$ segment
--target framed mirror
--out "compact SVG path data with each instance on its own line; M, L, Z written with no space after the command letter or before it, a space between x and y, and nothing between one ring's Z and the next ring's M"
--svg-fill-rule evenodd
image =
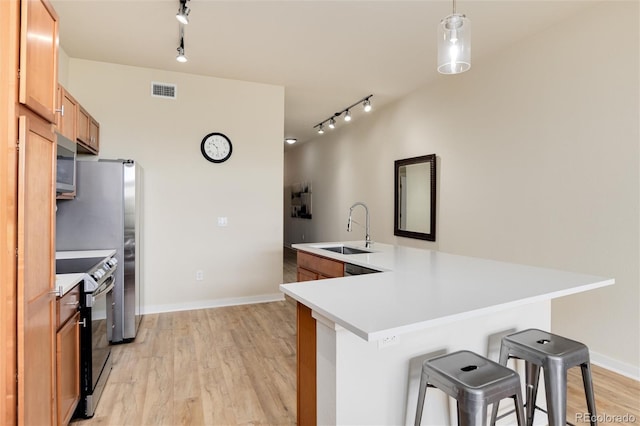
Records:
M394 235L431 241L435 241L436 233L436 154L404 159L395 161L395 191Z

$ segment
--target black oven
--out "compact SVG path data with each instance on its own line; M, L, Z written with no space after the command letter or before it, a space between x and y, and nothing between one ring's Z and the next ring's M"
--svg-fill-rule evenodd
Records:
M117 258L110 256L106 258L57 259L56 264L56 273L86 272L84 282L81 286L80 311L80 380L81 397L74 416L88 418L93 416L98 402L103 390L112 367L111 350L109 343L109 329L113 323L113 291L116 281Z

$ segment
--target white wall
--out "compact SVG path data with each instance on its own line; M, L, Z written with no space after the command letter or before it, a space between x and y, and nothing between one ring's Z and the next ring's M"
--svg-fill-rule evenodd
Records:
M442 251L555 268L616 278L615 286L557 300L553 304L553 331L585 342L595 354L595 360L640 378L640 258L639 41L638 2L607 2L595 4L569 19L490 57L475 61L469 73L444 77L368 117L363 117L285 153L285 185L298 181L312 180L314 213L312 221L285 218L285 242L318 241L364 239L361 228L352 235L345 233L349 205L357 200L367 202L371 210L372 240L437 249ZM437 242L431 243L393 236L393 160L437 153L438 183Z
M82 60L71 58L69 62L68 90L101 124L100 158L129 158L137 160L144 168L144 264L143 302L147 313L281 298L278 286L282 281L282 208L284 91L281 87ZM200 153L200 141L210 132L222 132L232 140L233 155L226 163L214 164L206 161ZM177 101L150 97L151 81L177 84ZM217 227L217 217L228 217L228 227ZM196 281L196 270L204 271L204 281Z

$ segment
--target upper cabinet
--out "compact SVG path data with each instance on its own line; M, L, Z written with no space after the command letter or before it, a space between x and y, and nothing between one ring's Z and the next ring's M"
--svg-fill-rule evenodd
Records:
M76 141L77 115L78 103L68 91L62 86L58 84L58 108L57 106L58 117L57 124L58 132L72 141Z
M99 124L83 107L79 105L78 110L78 115L77 134L76 134L78 145L78 150L81 152L85 152L93 154L98 154L99 148Z
M91 154L98 154L99 150L99 130L100 126L96 119L92 117L89 113L62 85L58 85L58 102L57 111L58 115L57 128L58 132L72 141L77 142L78 151Z
M25 105L49 122L55 122L57 85L58 37L59 26L58 17L55 11L48 1L38 0L26 0L21 2L20 58L19 63L19 102Z

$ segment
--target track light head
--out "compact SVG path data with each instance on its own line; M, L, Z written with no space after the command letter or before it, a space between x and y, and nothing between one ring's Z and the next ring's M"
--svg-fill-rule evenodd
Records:
M369 99L368 98L364 100L363 104L363 108L365 112L370 112L372 109L371 103Z
M318 134L323 134L324 132L324 128L323 124L320 124L318 128Z
M183 63L187 62L188 60L184 53L184 49L183 47L179 47L177 48L178 54L176 58L177 61Z
M188 0L181 0L180 2L180 6L176 15L176 18L180 23L185 25L189 23L188 16L190 12L190 10L186 5L186 4Z
M328 125L330 129L335 129L335 121L332 117L329 121L329 125Z
M344 121L348 122L351 121L351 117L352 119L350 112L348 108L345 113L344 120Z

